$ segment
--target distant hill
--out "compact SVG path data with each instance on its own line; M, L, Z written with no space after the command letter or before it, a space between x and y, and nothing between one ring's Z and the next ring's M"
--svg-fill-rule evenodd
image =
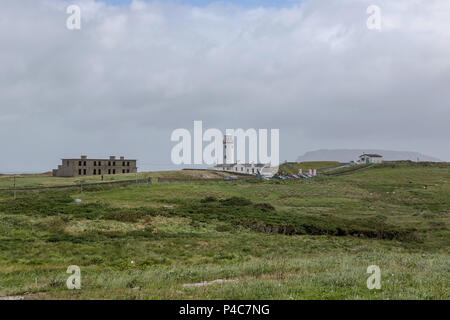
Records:
M379 154L383 156L384 160L389 161L406 160L417 161L419 158L419 161L442 162L439 159L429 156L421 154L416 152L406 151L393 151L374 149L330 149L332 150L324 149L313 151L307 152L303 155L297 158L297 162L318 161L334 161L345 162L356 161L361 154L366 153L374 153Z

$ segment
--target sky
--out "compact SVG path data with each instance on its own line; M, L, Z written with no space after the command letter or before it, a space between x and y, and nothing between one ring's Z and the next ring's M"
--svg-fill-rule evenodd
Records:
M302 0L223 0L219 1L213 0L172 0L171 2L176 4L192 6L201 7L207 6L211 4L219 4L226 5L231 4L235 6L246 7L246 8L255 7L275 7L273 8L288 7L297 4L301 3ZM118 6L129 5L134 1L132 0L96 0L96 1ZM150 0L145 0L145 2L153 2ZM160 3L168 2L170 1L160 1Z
M0 173L41 172L56 168L61 158L122 156L138 159L139 170L159 170L172 168L170 153L175 143L170 140L171 133L179 127L193 131L193 120L202 120L204 128L280 129L280 160L293 160L309 150L346 148L415 151L449 161L450 75L450 0L386 0L220 1L183 0L173 1L16 0L0 1ZM81 7L81 30L68 30L66 7L75 3ZM381 30L368 29L366 22L370 15L365 10L374 3L381 9Z

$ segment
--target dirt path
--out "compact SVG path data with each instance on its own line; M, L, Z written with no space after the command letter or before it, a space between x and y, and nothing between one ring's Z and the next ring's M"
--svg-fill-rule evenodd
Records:
M12 296L0 296L0 300L34 300L43 298L46 295L43 293L36 293L34 294L28 294Z

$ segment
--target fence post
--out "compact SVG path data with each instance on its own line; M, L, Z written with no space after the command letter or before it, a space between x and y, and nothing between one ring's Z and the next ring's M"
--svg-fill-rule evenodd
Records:
M16 200L16 177L14 174L14 200Z

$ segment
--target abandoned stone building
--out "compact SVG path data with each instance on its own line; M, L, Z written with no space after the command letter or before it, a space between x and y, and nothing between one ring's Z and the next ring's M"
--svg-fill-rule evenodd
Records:
M87 156L82 155L79 159L62 159L62 164L57 166L59 167L53 170L53 176L58 177L70 177L94 175L118 174L131 173L136 173L137 169L136 164L137 160L125 159L123 156L118 159L114 156L112 156L108 159L88 159Z

